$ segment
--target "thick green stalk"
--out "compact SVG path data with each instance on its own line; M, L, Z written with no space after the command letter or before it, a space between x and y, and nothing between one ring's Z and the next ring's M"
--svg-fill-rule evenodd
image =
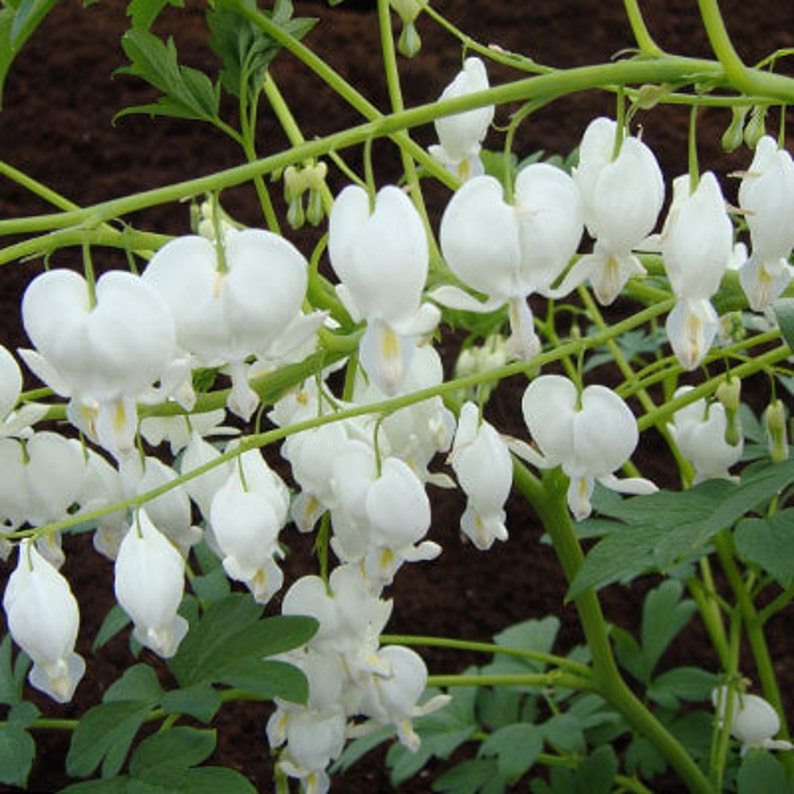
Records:
M569 674L556 671L546 673L532 674L492 674L429 675L427 681L427 686L431 687L494 686L523 686L543 688L551 687L568 689L597 691L592 682Z
M669 761L691 792L714 792L708 780L682 746L638 699L627 686L618 669L608 638L606 624L598 598L592 589L588 589L574 599L580 621L592 656L595 689L614 708ZM520 462L514 461L514 482L536 511L549 535L567 580L571 583L581 567L584 557L573 529L565 501L565 481L560 472L548 472L541 483Z
M631 26L634 37L641 52L646 55L651 56L662 56L663 52L650 35L639 7L638 0L624 0L624 10Z

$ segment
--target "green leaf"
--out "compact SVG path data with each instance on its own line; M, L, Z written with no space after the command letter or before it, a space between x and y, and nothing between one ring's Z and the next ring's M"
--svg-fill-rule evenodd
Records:
M574 715L564 713L555 715L540 726L544 739L556 749L571 753L580 753L584 752L586 745L581 725Z
M189 767L197 766L207 759L215 749L217 737L215 730L202 730L186 727L176 727L168 730L160 731L142 741L130 759L129 772L131 776L147 782L179 781Z
M132 742L149 713L150 708L149 704L136 701L117 701L96 706L88 710L79 722L72 738L66 761L67 773L73 777L87 777L93 774L101 763L103 777L114 777L120 771Z
M664 772L667 767L667 760L645 736L636 736L627 749L625 759L626 770L631 774L637 774L647 780L651 780L656 776Z
M260 28L231 9L225 8L222 0L207 12L207 21L211 32L210 45L215 53L222 59L223 65L220 75L223 86L233 96L239 97L243 85L249 99L258 94L264 80L266 70L281 48L280 44ZM302 39L318 21L312 18L292 18L292 3L279 0L272 13L259 10L261 14L268 16L283 30L297 40ZM256 1L244 0L251 9L256 9Z
M791 794L792 788L787 784L784 766L770 753L756 750L748 753L743 759L737 778L738 794L781 794Z
M734 534L737 553L746 563L756 565L773 576L786 589L794 580L794 521L794 509L785 509L768 518L752 518L741 521L738 525Z
M23 46L56 4L57 0L20 0L20 2L4 3L0 13L0 111L2 106L4 84L12 62L21 50Z
M498 769L499 775L508 782L514 783L526 773L533 765L542 751L544 740L544 732L537 726L525 723L518 723L500 729L491 734L481 747L480 753L487 756L497 755Z
M211 766L189 769L184 775L184 786L179 790L184 794L222 794L257 794L257 790L243 775L232 769Z
M433 783L432 790L436 792L450 792L456 794L483 794L488 786L492 785L495 779L500 788L496 791L504 791L504 784L499 779L497 762L479 759L462 762L442 775Z
M214 603L220 601L229 596L231 592L231 588L229 580L222 567L219 566L208 573L203 575L194 577L191 581L191 587L198 598L207 603Z
M184 4L183 0L131 0L127 8L127 14L131 19L133 28L148 30L165 7L169 6L183 8Z
M392 768L391 781L395 788L422 769L432 757L446 758L458 747L465 742L479 729L475 717L476 687L460 687L447 690L452 699L443 709L412 721L415 730L420 736L422 741L419 749L414 754L399 743L395 743L390 749L387 755L387 764ZM439 693L434 690L428 690L425 694L429 697Z
M673 640L687 624L698 609L692 600L681 601L683 586L679 581L667 580L647 595L644 605L641 633L641 639L647 674L643 682L648 681L661 656Z
M235 666L252 659L260 659L290 650L307 642L316 633L317 621L311 618L298 616L282 616L261 620L262 609L248 597L241 594L233 594L223 601L213 604L190 631L181 644L177 653L169 662L169 666L183 688L201 682L218 682L224 680L227 672L234 672Z
M125 776L120 776L107 779L86 781L73 784L59 791L59 794L133 794L130 789L129 785L129 779Z
M365 755L384 742L394 737L395 729L391 726L385 726L377 731L349 742L341 755L328 770L331 775L346 771Z
M131 62L129 66L120 68L118 72L131 74L140 77L163 93L156 103L126 108L116 114L115 119L134 113L147 113L152 116L158 115L207 121L217 120L219 111L219 95L209 78L203 72L178 64L176 46L171 38L165 43L148 31L141 29L133 29L124 34L121 41L125 53Z
M614 778L618 771L618 764L614 751L610 745L606 745L599 748L590 756L582 761L576 771L576 791L580 794L610 794Z
M568 598L573 598L590 588L597 589L617 581L627 582L646 572L666 572L678 565L697 560L709 551L711 538L719 531L731 527L748 512L760 509L794 479L794 459L782 463L750 466L744 471L739 485L723 480L707 481L685 492L663 491L650 495L610 501L606 508L614 519L612 527L588 554L568 593ZM598 509L604 512L604 507L598 504Z
M114 604L105 617L92 646L92 650L96 651L101 648L114 637L128 626L131 622L130 618L118 604Z
M222 705L221 694L208 683L200 683L190 687L171 691L164 696L161 701L161 706L168 714L187 714L206 724L210 722Z
M782 334L790 349L794 352L794 298L780 298L771 303Z
M24 678L30 663L25 654L19 653L16 666L13 661L13 643L8 633L0 644L0 703L11 704L21 701L24 684ZM18 668L21 659L25 669L20 672Z
M256 658L241 662L231 661L221 673L220 683L247 691L260 697L268 699L278 697L294 703L304 704L308 701L309 687L305 674L295 666L284 662Z
M532 619L511 626L494 636L494 643L500 646L541 653L550 653L554 645L560 626L560 620L553 616L549 616L541 620ZM542 672L547 665L536 661L517 657L495 654L493 662L482 668L483 674L502 674L536 672Z
M685 666L668 670L654 679L647 691L647 696L666 708L677 711L680 706L680 701L695 702L701 702L708 701L717 682L715 674L695 667Z
M0 724L0 783L25 788L36 752L36 746L35 742L29 733L21 727L10 723Z
M163 690L159 683L157 675L153 668L145 664L138 664L127 669L123 675L107 689L103 696L103 702L108 703L122 701L136 701L145 703L150 706L156 706L163 694Z

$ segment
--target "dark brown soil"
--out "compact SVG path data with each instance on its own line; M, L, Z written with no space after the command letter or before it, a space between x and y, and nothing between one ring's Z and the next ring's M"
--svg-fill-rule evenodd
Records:
M118 40L126 25L124 5L112 0L84 9L78 0L62 0L12 68L0 120L0 157L82 206L212 172L242 162L241 153L215 130L197 123L129 117L110 125L118 109L152 99L146 87L132 77L111 74L126 62ZM433 537L445 550L434 563L404 567L392 589L396 608L388 631L486 640L511 623L552 613L562 616L561 650L568 650L581 639L573 607L563 603L565 583L550 548L541 544L538 521L516 497L508 503L510 541L484 554L460 541L458 526L463 500L455 493L437 495ZM585 0L438 0L439 9L475 38L529 54L541 63L567 67L603 61L633 43L620 3ZM131 661L125 639L118 638L99 653L91 654L90 643L113 600L111 566L91 550L88 535L68 539L67 574L83 610L79 651L86 656L89 670L72 704L59 708L40 698L34 700L51 716L76 717L100 699L102 693ZM379 48L373 2L348 2L330 11L321 0L295 0L296 14L324 17L307 41L380 108L389 106L378 62ZM261 792L271 790L271 768L264 736L265 707L229 706L219 720L220 744L212 762L240 769ZM604 93L567 98L540 112L521 128L516 147L524 155L539 148L566 153L574 148L591 117L613 111L613 100ZM328 133L361 120L286 54L274 65L275 74L307 138ZM789 43L794 25L794 5L786 2L729 0L722 5L742 56L750 63ZM426 19L419 24L425 47L404 69L406 105L433 100L460 65L460 49ZM665 49L687 55L709 54L691 0L648 0L642 4L652 32ZM664 109L642 115L645 138L658 154L668 178L685 170L687 113ZM201 4L189 0L187 10L166 12L157 31L174 34L183 63L212 70L216 60L207 47ZM2 284L3 343L12 348L25 343L19 320L19 299L26 280L42 266L38 260L6 267ZM29 790L53 792L68 782L62 770L69 735L42 731ZM725 111L703 116L702 164L724 172L747 163L747 151L729 159L719 151L719 136L729 120ZM376 792L390 789L381 754L375 753L336 781L338 792ZM608 619L629 629L637 626L646 583L604 593ZM525 384L518 379L499 390L491 407L491 418L503 432L523 435L518 402ZM131 219L136 226L170 234L185 233L189 221L186 206L158 207ZM692 625L666 662L714 666L714 659L700 626ZM0 217L18 217L50 209L14 183L0 181ZM785 663L793 650L791 636L782 618L771 640L784 694L793 691L794 675ZM253 188L224 193L225 206L244 223L260 224ZM423 653L432 672L460 672L475 657L430 650ZM286 144L272 120L263 120L259 153L279 150ZM293 536L286 541L297 550L286 564L291 575L306 569L307 542ZM654 476L665 470L650 447L642 453ZM404 792L428 792L430 783L424 778L401 787ZM76 260L73 251L58 251L50 264L67 265ZM387 179L394 153L379 145ZM431 131L417 130L416 140L429 144ZM493 68L492 82L507 79L508 73ZM509 109L500 109L496 123L506 122ZM300 234L291 234L297 245L308 252ZM678 783L658 791L681 791ZM763 405L766 385L758 385Z

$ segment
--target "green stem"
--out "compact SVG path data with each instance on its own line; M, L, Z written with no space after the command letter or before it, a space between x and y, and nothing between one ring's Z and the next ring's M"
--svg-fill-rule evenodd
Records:
M643 54L650 56L660 56L664 54L660 47L655 43L648 30L646 25L637 0L624 0L624 9L630 24L638 47Z
M732 537L726 532L722 532L714 537L715 548L741 614L761 685L764 698L775 708L781 719L781 734L784 739L790 737L785 712L769 650L763 630L763 623L748 591L741 573L734 559Z
M590 668L580 663L556 655L503 646L492 643L475 642L449 638L406 635L381 635L380 640L381 644L396 644L408 646L431 647L438 647L499 655L505 655L551 665L566 669L580 677L584 678L590 675Z
M592 677L598 693L621 714L633 728L650 741L661 754L668 759L691 792L713 792L707 779L683 747L651 713L629 689L618 670L607 634L607 627L598 598L591 588L576 596L574 600L587 643L592 655L593 667ZM547 473L542 483L528 472L524 465L514 460L514 482L536 511L549 535L567 580L572 582L585 559L573 529L565 501L565 478L557 471Z
M733 46L724 23L717 0L698 0L702 21L714 53L724 69L729 80L736 88L745 93L753 93L755 86L755 82L750 73Z
M595 690L592 681L557 671L552 671L548 673L534 674L491 674L429 675L427 681L427 687L435 687L492 686L496 687L507 686L520 686L546 688L552 687L557 688L580 690Z

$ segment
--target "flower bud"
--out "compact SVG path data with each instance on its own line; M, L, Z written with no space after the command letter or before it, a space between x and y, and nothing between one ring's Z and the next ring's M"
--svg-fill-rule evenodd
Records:
M739 415L741 388L741 382L739 378L732 376L720 383L715 395L725 409L727 423L725 433L725 442L734 448L742 442L742 433Z
M732 107L732 118L729 125L723 134L721 141L723 150L727 152L732 152L739 148L743 141L744 127L745 121L749 108L745 106Z
M750 118L745 127L743 135L744 141L748 147L754 149L766 132L765 123L766 107L760 106L754 106L750 114Z
M322 198L322 192L325 185L325 178L327 174L327 166L324 162L320 162L314 165L308 166L304 171L305 181L309 191L308 203L306 213L306 217L310 224L317 227L321 222L324 216L324 210Z
M287 220L291 228L298 230L305 224L305 217L303 205L303 194L307 188L307 181L304 173L294 166L290 166L285 169L283 178L284 184L284 197L288 205Z
M421 39L413 22L406 22L403 28L398 41L398 50L405 58L412 58L421 50Z
M777 463L787 460L789 456L789 450L786 423L786 414L784 404L779 398L771 402L764 412L764 421L771 458L773 462Z

